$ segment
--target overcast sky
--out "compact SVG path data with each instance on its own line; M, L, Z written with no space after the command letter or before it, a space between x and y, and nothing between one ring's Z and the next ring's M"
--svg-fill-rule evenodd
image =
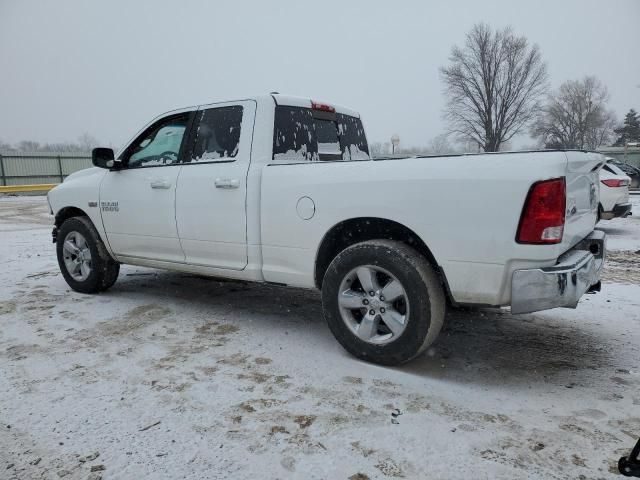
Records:
M30 139L45 142L73 140L86 131L105 144L121 145L151 118L169 109L275 91L343 104L361 112L371 141L387 141L393 133L398 133L404 146L423 145L446 128L442 120L443 95L438 68L446 63L452 45L463 43L465 34L475 22L484 21L496 27L510 26L539 45L547 62L552 86L589 74L597 75L610 89L611 105L620 119L629 108L640 108L640 0L531 0L368 1L324 0L319 2L291 1L172 1L0 0L0 140L8 142ZM532 143L525 137L520 144Z

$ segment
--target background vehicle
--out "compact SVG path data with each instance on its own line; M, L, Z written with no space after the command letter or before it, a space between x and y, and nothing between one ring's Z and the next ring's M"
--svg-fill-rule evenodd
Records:
M630 182L629 189L640 189L640 168L634 166L617 160L608 158L608 162L616 166L630 178Z
M629 190L630 178L611 161L607 161L600 171L600 190L599 219L608 220L617 217L625 217L631 214L632 205L629 200Z
M400 364L422 353L436 339L444 319L446 304L509 306L514 314L564 306L574 308L585 291L598 289L605 234L596 231L598 170L605 160L598 153L555 151L370 160L367 140L359 114L346 108L278 94L172 111L150 122L116 157L110 149L94 149L95 168L76 173L48 194L55 220L54 239L62 272L72 289L89 293L105 290L115 282L120 262L131 264L322 290L324 315L334 335L347 350L358 357L383 364ZM170 126L173 140L167 143L160 134ZM451 214L451 210L468 212L464 221Z

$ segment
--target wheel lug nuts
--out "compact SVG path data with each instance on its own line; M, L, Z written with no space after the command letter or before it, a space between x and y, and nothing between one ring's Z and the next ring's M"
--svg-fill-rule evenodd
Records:
M380 310L381 313L385 313L385 308L383 307L381 307Z
M384 296L381 295L380 298L381 301L384 301L384 299L385 301Z
M373 297L375 294L375 292L374 291L370 291L369 294L369 295Z
M364 305L368 305L369 303L368 299L363 299L363 303Z
M372 308L369 312L370 315L374 315L375 313L375 312Z

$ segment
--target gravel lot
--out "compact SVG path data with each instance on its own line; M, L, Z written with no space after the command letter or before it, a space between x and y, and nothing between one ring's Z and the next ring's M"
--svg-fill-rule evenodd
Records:
M353 479L422 478L617 478L616 459L630 450L640 433L640 204L635 196L635 217L603 223L611 250L602 293L585 297L576 310L560 309L520 317L501 312L451 311L439 342L423 357L402 368L383 368L358 361L342 351L323 322L318 292L204 278L125 266L116 285L104 294L89 296L70 291L59 272L50 238L51 221L44 197L0 197L0 479L256 478Z

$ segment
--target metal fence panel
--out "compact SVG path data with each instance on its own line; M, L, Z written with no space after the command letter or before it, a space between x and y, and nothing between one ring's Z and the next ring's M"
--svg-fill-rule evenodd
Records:
M0 185L17 185L47 183L61 183L64 178L72 173L92 166L90 155L85 153L53 152L36 152L32 153L18 152L0 152Z
M64 176L67 176L79 170L80 170L94 166L93 165L90 157L86 157L80 158L79 157L73 158L66 157L61 159L62 171Z
M4 157L4 162L5 176L10 177L27 177L36 175L51 176L59 175L58 165L56 159L40 158L20 158Z

